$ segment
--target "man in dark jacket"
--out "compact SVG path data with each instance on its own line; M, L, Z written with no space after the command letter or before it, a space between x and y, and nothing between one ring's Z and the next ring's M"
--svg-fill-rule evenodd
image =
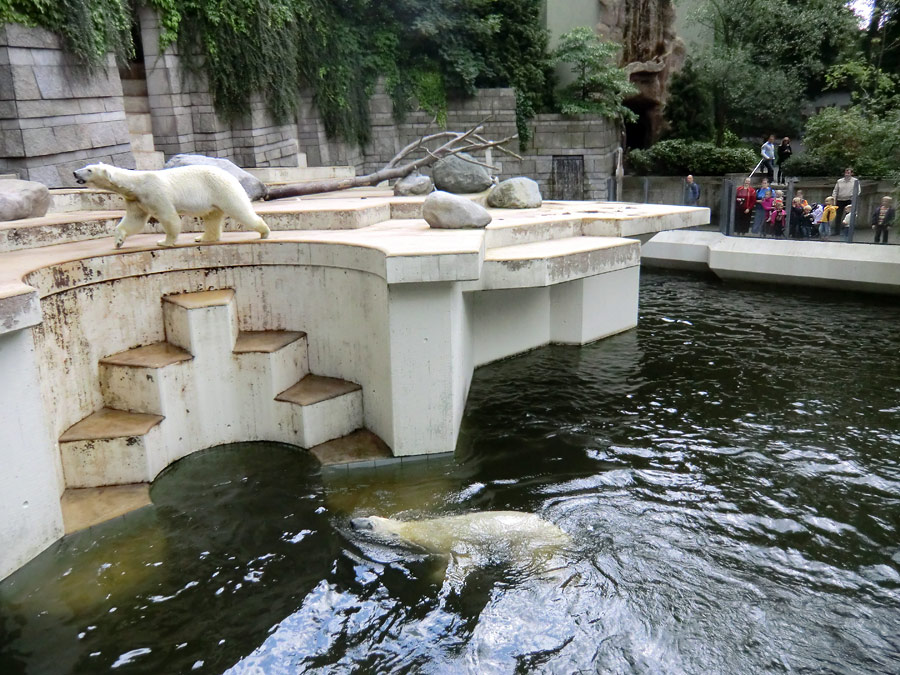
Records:
M873 212L871 224L875 232L875 243L888 244L888 235L890 227L894 224L895 216L895 210L892 205L892 199L889 195L882 198L880 207ZM883 241L879 240L883 237Z
M685 189L685 205L690 206L697 206L699 201L700 187L694 180L692 175L688 175L686 178Z

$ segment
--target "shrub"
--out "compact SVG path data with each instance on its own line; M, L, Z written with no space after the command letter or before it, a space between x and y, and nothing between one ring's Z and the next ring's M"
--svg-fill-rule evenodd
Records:
M687 141L679 139L658 142L647 150L632 150L628 156L629 165L636 174L679 175L691 174L702 175L722 175L726 173L749 172L757 162L755 152L745 147L716 147L713 143Z

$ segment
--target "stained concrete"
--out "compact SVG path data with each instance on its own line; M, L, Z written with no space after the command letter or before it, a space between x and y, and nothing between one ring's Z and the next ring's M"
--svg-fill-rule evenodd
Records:
M61 504L65 533L69 534L98 524L151 504L149 492L149 484L145 483L92 488L66 489L61 499Z

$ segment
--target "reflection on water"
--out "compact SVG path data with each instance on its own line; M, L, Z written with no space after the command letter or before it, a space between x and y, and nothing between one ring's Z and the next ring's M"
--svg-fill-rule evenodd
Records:
M702 278L644 275L639 329L585 348L548 347L476 372L456 460L318 475L303 454L280 446L249 444L198 454L170 469L153 488L154 506L63 541L0 586L0 672L231 672L235 673L360 672L435 673L615 672L708 673L834 672L897 673L900 665L900 368L897 357L900 308L892 301L771 289L723 287ZM555 569L536 571L498 559L475 560L450 584L455 562L408 547L373 544L350 531L349 517L373 514L417 519L484 510L537 512L573 538Z

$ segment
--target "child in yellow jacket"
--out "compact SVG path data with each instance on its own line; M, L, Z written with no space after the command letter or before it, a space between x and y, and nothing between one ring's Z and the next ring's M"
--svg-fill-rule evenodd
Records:
M825 199L825 205L819 224L819 233L820 239L825 240L830 235L833 230L831 229L836 218L837 210L834 197L830 196Z

